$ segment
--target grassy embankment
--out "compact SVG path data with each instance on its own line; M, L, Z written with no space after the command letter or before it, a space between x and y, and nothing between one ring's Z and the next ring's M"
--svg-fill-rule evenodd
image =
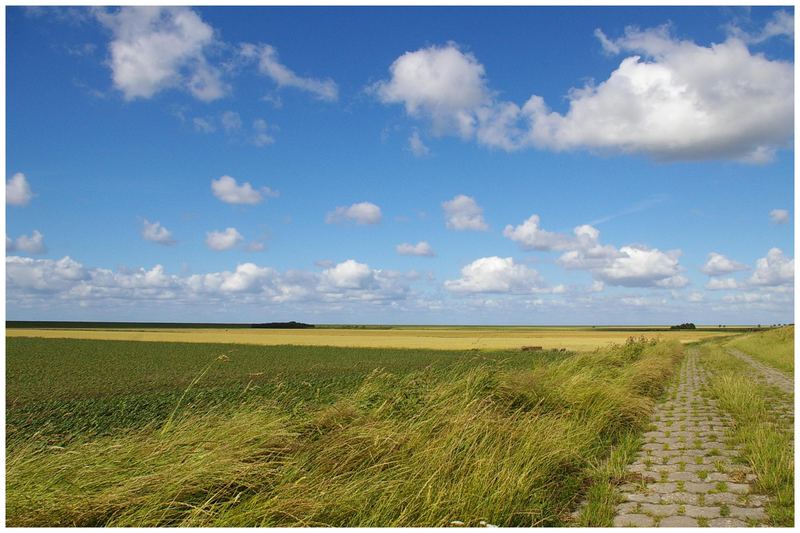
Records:
M446 363L432 361L418 369L405 364L423 355L394 351L390 357L368 359L363 350L344 350L334 358L346 366L349 359L362 369L384 367L357 378L342 368L345 386L311 400L304 391L336 373L323 370L334 352L316 349L294 362L286 352L275 357L279 365L297 366L271 384L270 394L249 395L253 385L238 384L239 397L226 396L204 403L182 398L183 390L198 391L232 367L242 368L243 351L226 354L228 361L213 360L205 368L195 363L196 384L173 377L178 408L148 424L121 422L110 433L99 426L77 431L59 446L31 431L18 431L7 449L7 525L229 525L441 526L457 520L475 526L482 520L499 525L561 525L592 481L608 475L609 451L629 447L645 423L655 399L660 395L682 352L679 343L632 342L600 351L580 354L549 353L464 354ZM16 345L10 344L8 380L11 393L45 378L54 364L73 365L69 379L79 379L81 363L52 357L37 366L31 358L14 367ZM146 372L107 371L108 391L89 398L100 407L111 390L122 383L159 382L163 364ZM590 495L589 519L600 521L614 508L602 492ZM87 376L76 390L100 386ZM117 360L117 351L105 363Z
M794 358L794 326L789 326L736 337L727 346L738 349L763 362L789 374L793 376Z
M757 382L753 375L753 369L746 363L727 354L718 343L709 343L703 346L703 362L713 374L708 387L709 394L718 399L720 407L731 415L735 423L732 434L733 441L743 446L743 457L758 476L757 490L771 497L767 510L772 526L794 526L794 456L793 417L779 416L793 410L793 398L773 387L768 387ZM790 368L786 363L793 357L793 327L780 330L754 334L732 343L748 353L766 362Z

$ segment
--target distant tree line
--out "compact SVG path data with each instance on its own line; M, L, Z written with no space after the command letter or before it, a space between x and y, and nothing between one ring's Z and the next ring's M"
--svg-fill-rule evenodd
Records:
M302 323L294 321L288 322L272 322L255 324L251 324L251 328L279 329L303 329L314 328L315 326L311 324Z
M675 330L696 329L696 327L694 323L681 323L683 324L675 325L674 325L669 328Z

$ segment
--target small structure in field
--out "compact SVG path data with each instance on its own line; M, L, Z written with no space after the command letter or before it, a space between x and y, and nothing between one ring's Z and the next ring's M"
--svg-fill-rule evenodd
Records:
M521 349L523 351L539 351L543 350L543 346L522 346Z

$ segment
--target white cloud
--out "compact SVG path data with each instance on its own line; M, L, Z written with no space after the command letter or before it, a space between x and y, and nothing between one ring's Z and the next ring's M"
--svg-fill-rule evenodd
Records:
M375 273L370 269L368 265L349 259L323 271L322 276L322 282L324 285L341 289L365 289L369 288L375 284Z
M211 188L215 197L228 204L251 205L257 204L263 201L263 196L261 191L255 189L249 182L243 182L240 186L235 178L225 175L216 180L211 180ZM273 196L277 193L269 189L266 190L268 196Z
M233 227L229 227L222 231L215 231L207 232L206 241L206 245L211 249L217 251L223 251L232 249L243 240L243 236Z
M494 256L479 258L461 269L461 275L460 279L444 281L444 285L447 290L458 293L522 293L551 292L552 290L545 287L542 279L537 271L521 264L516 264L512 257L502 258Z
M710 276L718 276L749 269L746 265L732 260L721 254L714 252L708 254L708 260L701 269L701 271Z
M788 210L782 209L773 209L769 214L771 219L773 223L778 224L785 224L789 222L790 216Z
M794 19L793 14L783 10L779 10L772 13L771 17L760 31L756 32L747 32L735 25L728 26L731 35L748 43L757 44L765 41L774 37L784 36L789 38L790 40L794 38Z
M97 18L112 32L113 38L109 45L113 85L122 92L125 99L149 98L166 89L179 88L187 90L197 99L208 102L222 97L230 90L223 81L219 70L208 62L205 52L215 45L214 29L204 22L196 12L186 7L158 7L128 6L113 11L97 10Z
M47 250L44 244L44 236L38 230L34 230L30 236L21 235L15 241L6 236L6 252L13 252L18 251L30 254L41 254L46 252Z
M201 293L232 293L255 292L270 286L277 273L271 268L260 267L252 263L238 264L234 272L229 271L190 276L185 282L191 290Z
M216 129L211 119L207 118L199 117L195 117L192 122L194 127L196 131L204 133L213 133Z
M540 96L533 95L522 105L497 99L486 87L484 68L473 55L464 53L453 45L426 48L404 54L390 66L391 78L372 87L383 103L402 103L410 116L429 119L436 134L454 133L465 139L475 138L480 144L511 151L531 147L556 151L582 149L645 155L658 160L688 160L729 159L758 164L771 160L776 149L789 145L793 130L793 64L751 53L743 41L732 36L722 43L704 46L672 37L667 26L643 31L629 27L620 39L611 39L597 31L606 52L629 54L604 82L568 91L569 109L563 114L550 110Z
M641 246L624 246L619 249L620 254L605 266L594 272L602 280L611 284L632 287L639 287L656 286L666 288L679 288L688 284L688 279L679 274L680 270L678 259L680 251L661 252L657 249L652 249Z
M382 213L380 207L370 202L361 202L346 206L338 206L335 210L328 213L325 220L327 224L340 223L348 221L352 221L362 225L377 224L382 220Z
M472 54L461 52L454 43L439 47L434 46L403 54L390 67L391 79L373 84L372 89L383 103L399 103L404 105L408 114L417 117L426 116L432 120L434 131L439 134L455 131L464 138L471 137L475 127L475 109L489 100L489 96L484 77L485 69Z
M739 283L733 278L712 278L705 284L705 288L709 290L733 290L739 288Z
M56 261L47 259L34 259L15 256L8 256L6 260L6 280L8 289L18 288L36 291L51 291L67 289L73 283L84 279L87 275L82 265L73 260L68 256Z
M599 230L589 225L582 225L574 229L575 236L570 249L564 252L557 261L563 268L589 270L595 279L610 285L632 287L681 288L688 284L689 280L681 274L682 269L678 259L682 252L678 250L664 252L641 245L630 245L617 248L611 245L604 245L599 242Z
M274 138L267 133L268 129L268 125L266 121L262 119L256 119L253 123L253 128L254 134L252 143L259 147L265 146L274 143Z
M483 210L472 197L461 194L448 201L443 202L442 206L445 215L446 227L455 230L469 230L484 231L489 228L483 217Z
M427 241L421 241L416 244L403 243L396 246L396 252L401 255L419 256L432 257L436 255L434 251Z
M6 182L6 203L11 205L26 206L34 196L25 175L22 173L16 173Z
M415 130L411 135L408 140L409 149L415 157L424 157L430 154L430 150L425 144L421 138L418 131Z
M247 43L241 46L241 55L248 60L257 60L259 71L270 78L280 87L293 87L310 93L320 100L331 102L338 100L338 86L332 79L320 79L299 76L279 61L277 50L272 46L265 44L256 45Z
M574 245L574 239L567 235L559 233L545 231L539 226L540 218L538 215L534 214L521 224L515 227L508 225L504 229L503 234L506 238L519 243L522 249L527 250L537 250L541 251L564 250Z
M793 284L794 276L794 260L786 257L780 249L776 248L772 248L768 252L766 256L757 260L754 272L748 281L750 284L760 286L787 286Z
M176 243L172 236L172 233L159 222L151 222L144 218L143 222L142 237L146 240L164 245L171 245Z
M280 272L274 269L249 262L240 264L232 271L213 272L181 276L168 274L160 264L150 269L124 269L117 271L99 268L87 268L68 257L57 261L10 256L6 258L6 280L9 302L16 305L36 303L43 308L51 308L59 302L118 306L126 302L151 301L196 307L203 305L255 305L262 309L265 304L291 304L295 302L306 302L338 310L347 302L359 307L368 304L392 306L407 298L410 291L408 283L414 277L410 274L375 269L351 259L332 266L321 274L294 270Z
M695 291L690 293L687 297L687 301L691 303L698 303L704 301L704 296L702 292L699 292Z
M226 111L221 114L220 119L222 125L225 132L229 134L234 133L241 129L242 125L242 121L240 115L233 111Z
M574 249L568 250L561 255L557 262L566 269L578 269L593 270L602 268L606 266L621 254L613 245L602 245L599 241L599 230L589 225L582 225L575 228L572 232L575 234Z

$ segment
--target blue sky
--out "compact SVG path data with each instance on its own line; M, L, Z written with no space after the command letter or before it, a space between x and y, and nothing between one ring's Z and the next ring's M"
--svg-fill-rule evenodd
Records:
M9 319L224 321L303 320L313 322L514 324L701 323L768 323L793 321L793 12L791 8L182 8L162 9L7 8L7 315Z

